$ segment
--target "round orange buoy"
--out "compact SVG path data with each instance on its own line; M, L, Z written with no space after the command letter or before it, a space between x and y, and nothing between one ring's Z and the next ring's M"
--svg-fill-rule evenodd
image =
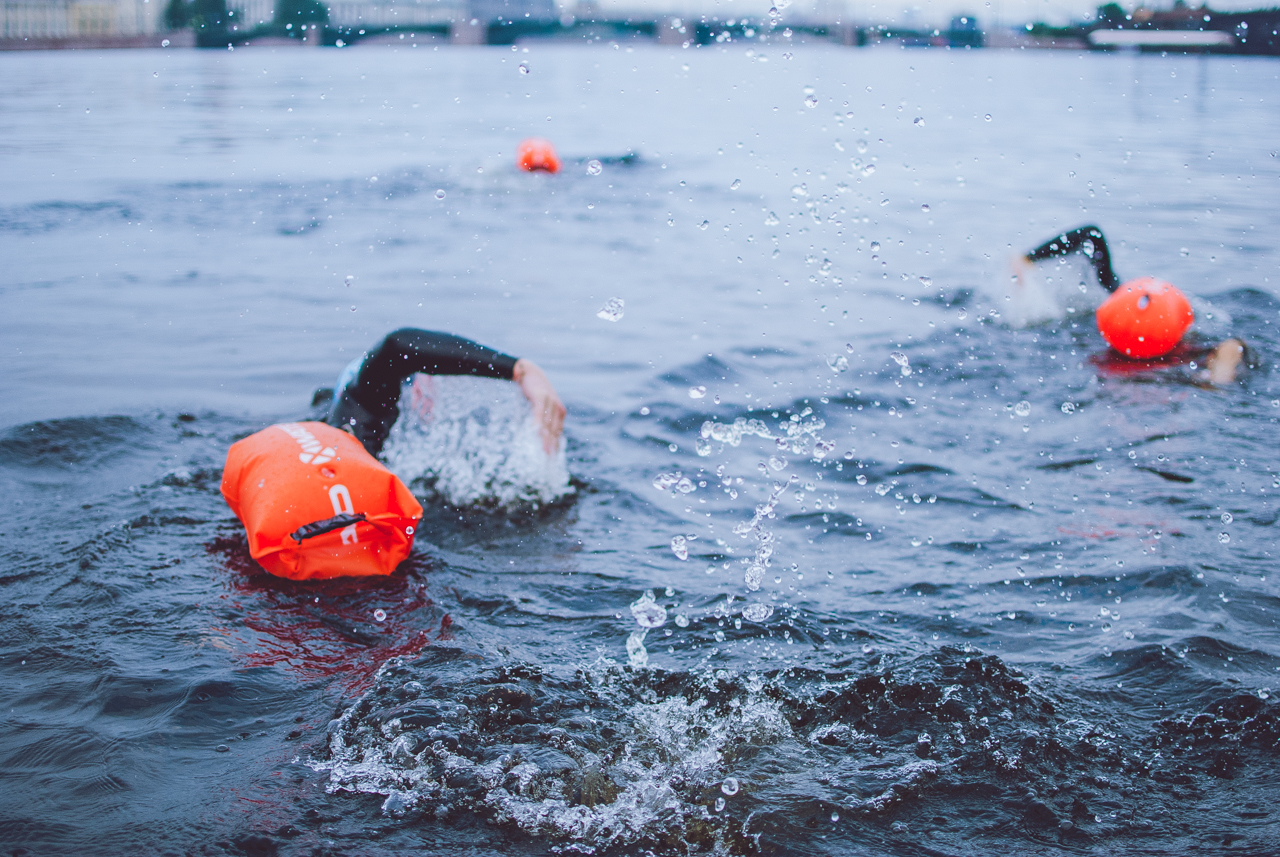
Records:
M561 167L561 163L552 143L544 139L535 137L524 140L518 145L516 160L519 168L527 172L542 171L557 173Z
M1171 284L1151 277L1145 277L1123 283L1096 311L1097 325L1104 338L1115 349L1129 358L1144 359L1162 356L1175 347L1194 320L1194 313L1185 295Z
M401 481L367 451L353 436L322 422L278 424L234 443L228 453L221 489L227 503L246 528L251 556L271 574L296 580L390 574L411 550L414 534L422 515L421 506Z

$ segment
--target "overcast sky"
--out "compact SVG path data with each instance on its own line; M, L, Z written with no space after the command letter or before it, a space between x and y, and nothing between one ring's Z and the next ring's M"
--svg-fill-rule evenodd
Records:
M860 22L915 22L934 25L944 24L955 14L974 14L983 26L1020 24L1031 21L1043 21L1060 24L1089 17L1104 0L897 0L796 0L784 11L786 16L815 16L824 19L843 18ZM736 16L764 17L771 6L768 0L598 0L603 12L666 12L714 14L723 19ZM1266 8L1274 3L1257 0L1216 0L1211 7L1221 11ZM1171 8L1174 0L1156 0L1151 6L1160 9ZM1138 4L1121 0L1120 5L1129 12Z

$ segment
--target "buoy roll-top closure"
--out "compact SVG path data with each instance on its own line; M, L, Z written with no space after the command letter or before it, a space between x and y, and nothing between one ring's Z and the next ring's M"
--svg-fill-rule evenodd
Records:
M520 143L517 149L516 161L519 168L527 172L544 171L555 174L560 171L561 162L551 142L545 139L533 137L526 139Z
M1118 352L1133 359L1147 359L1162 356L1174 349L1194 320L1194 313L1185 295L1173 285L1152 277L1144 277L1122 283L1096 311L1097 325L1104 339Z

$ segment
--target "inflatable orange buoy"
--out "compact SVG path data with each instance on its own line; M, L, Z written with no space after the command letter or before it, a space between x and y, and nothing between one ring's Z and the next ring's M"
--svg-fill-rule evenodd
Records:
M1096 311L1097 325L1104 338L1114 349L1131 358L1142 359L1162 356L1175 347L1194 320L1194 313L1185 295L1171 284L1148 276L1123 283Z
M522 170L532 172L540 170L556 174L560 169L561 163L552 143L541 138L529 138L519 143L516 159L518 167Z
M234 443L229 450L220 489L228 505L246 527L251 556L271 574L295 580L390 574L409 553L423 509L404 484L349 434L322 422L278 424Z

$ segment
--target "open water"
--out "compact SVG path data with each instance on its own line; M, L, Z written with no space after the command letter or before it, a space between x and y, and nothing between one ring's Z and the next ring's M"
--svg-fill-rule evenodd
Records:
M1092 854L1277 853L1280 585L1276 573L1280 174L1277 64L1265 59L848 49L777 44L682 50L640 45L463 49L421 46L0 55L0 340L0 592L0 842L10 854ZM308 417L312 394L387 330L404 324L457 332L541 363L570 409L564 462L529 464L519 402L498 382L452 382L436 392L458 412L438 428L407 427L387 453L429 502L413 556L388 580L297 585L261 573L217 488L227 445L273 422ZM1195 297L1200 344L1230 332L1249 342L1252 367L1226 388L1204 386L1194 350L1167 364L1132 367L1109 357L1089 314L1101 293L1071 265L1041 269L1030 294L1012 290L1005 259L1085 221L1107 230L1121 276L1162 275ZM555 140L569 165L559 176L517 174L511 164L516 141L535 133ZM432 449L462 456L471 469L430 461ZM614 297L625 302L616 322L596 315Z

